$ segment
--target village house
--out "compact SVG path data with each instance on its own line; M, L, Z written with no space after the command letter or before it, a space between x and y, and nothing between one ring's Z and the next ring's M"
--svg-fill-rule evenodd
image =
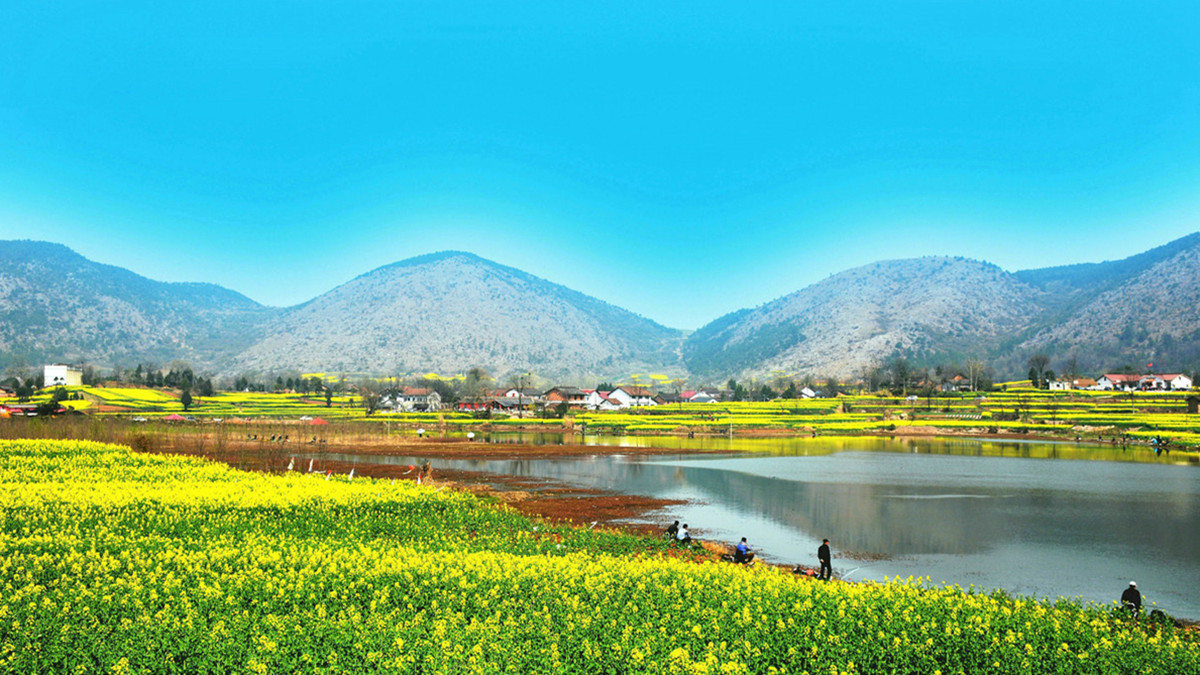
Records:
M82 370L68 365L60 364L53 364L44 366L44 387L65 386L82 386Z
M1193 379L1181 373L1156 374L1139 375L1131 374L1106 374L1097 380L1097 388L1101 390L1136 391L1146 391L1187 390L1193 387Z
M441 396L437 391L427 388L404 387L401 390L384 395L380 402L380 407L402 412L431 412L440 410L442 402Z
M645 407L658 405L654 399L654 395L647 387L633 386L626 385L616 388L609 394L609 398L619 402L620 407Z
M721 396L719 391L714 389L701 389L697 390L688 390L680 393L680 397L687 402L704 403L719 402Z
M609 411L623 409L625 406L617 399L610 397L611 392L595 390L584 390L586 395L584 407L590 410Z
M578 408L582 408L586 407L587 393L580 388L567 386L557 386L547 391L544 395L545 403L547 407L553 407L565 402L569 407Z
M503 399L510 399L518 403L519 406L529 406L539 404L542 400L542 394L539 390L531 389L508 388L510 389L499 390L496 394L496 398Z
M1080 390L1094 390L1098 388L1097 381L1090 378L1078 378L1071 380L1060 378L1050 382L1048 388L1053 391Z
M1187 390L1192 388L1193 382L1191 378L1181 373L1164 373L1162 374L1153 374L1143 377L1142 382L1142 388L1146 390Z
M1140 386L1141 375L1130 374L1107 373L1098 378L1097 383L1099 390L1112 391L1132 391L1138 389Z
M956 374L954 377L949 379L942 383L941 388L942 392L948 392L971 391L972 387L969 379L960 374Z

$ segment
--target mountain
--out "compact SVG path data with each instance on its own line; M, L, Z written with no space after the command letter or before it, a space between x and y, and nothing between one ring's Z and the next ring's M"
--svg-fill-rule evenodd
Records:
M0 241L0 367L21 359L32 365L48 362L91 362L109 366L153 361L163 364L172 359L185 359L196 367L216 367L250 344L255 336L254 325L269 310L240 294L215 285L203 283L167 283L150 280L121 268L95 263L62 245L35 241Z
M691 372L717 379L728 375L764 377L776 372L848 378L860 375L867 366L899 353L926 359L982 353L996 348L1006 338L1027 328L1032 314L1040 313L1044 294L992 264L959 258L931 257L877 262L837 274L821 282L751 310L741 310L717 320L692 333L684 347L684 359Z
M991 364L1000 377L1024 377L1029 357L1040 352L1051 357L1051 367L1059 371L1092 372L1155 363L1157 369L1200 370L1200 232L1121 260L1039 269L1010 273L987 263L956 258L927 258L879 262L844 272L754 309L738 311L712 322L690 335L682 351L690 372L718 381L727 377L765 377L777 373L857 377L868 367L895 355L907 356L920 366L959 362L972 357Z
M1023 354L1040 352L1064 361L1073 357L1081 371L1111 369L1127 365L1136 369L1147 363L1174 370L1200 368L1200 232L1147 252L1118 261L1017 273L1021 277L1046 289L1056 289L1059 302L1017 346L1008 358L1010 362Z
M459 373L479 365L496 376L527 372L566 383L625 377L634 372L687 374L697 383L788 374L852 378L893 355L905 355L920 367L977 358L993 366L997 377L1024 376L1029 356L1044 352L1056 371L1085 373L1155 362L1155 369L1196 370L1200 368L1200 241L1199 233L1120 260L1011 272L982 261L941 257L883 261L849 270L758 307L727 314L688 336L595 298L468 253L446 252L421 256L376 269L303 304L286 309L265 307L239 294L212 284L159 282L88 260L62 245L28 241L0 241L0 369L13 362L86 361L102 367L183 359L197 369L224 374L283 371L406 374L413 372Z
M263 337L235 358L236 369L265 371L288 369L325 372L360 371L387 373L429 372L458 373L480 365L496 376L530 371L542 376L574 379L627 376L633 372L682 370L679 352L682 333L586 295L464 252L446 252L417 257L376 269L299 306L287 310L268 324Z

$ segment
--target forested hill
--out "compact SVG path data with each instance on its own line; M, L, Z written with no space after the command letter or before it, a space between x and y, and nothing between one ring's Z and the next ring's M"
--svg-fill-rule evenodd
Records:
M1109 369L1127 365L1137 368L1153 362L1159 370L1200 370L1200 234L1195 234L1125 260L1099 264L1093 268L1057 268L1052 284L1061 284L1065 288L1054 295L1057 302L1029 335L1014 346L1006 356L1010 369L1017 367L1022 355L1037 352L1045 353L1060 360L1074 356L1082 370ZM1097 270L1107 270L1109 275L1097 276Z
M497 375L530 371L545 377L569 378L576 381L602 377L622 377L634 372L678 372L683 368L678 354L682 333L573 290L468 253L446 252L418 257L376 269L284 313L270 324L264 337L236 358L237 368L266 371L284 369L394 373L421 372L457 373L478 365Z
M131 366L141 362L165 363L173 359L186 359L198 368L219 368L256 338L256 322L271 311L236 292L208 283L166 283L148 279L122 268L93 262L59 244L33 241L0 241L0 367L19 359L33 365L53 361Z
M689 337L683 353L690 372L712 379L728 377L765 377L777 373L853 378L891 356L904 356L923 366L977 359L992 365L998 377L1022 377L1029 356L1043 352L1057 368L1070 359L1083 373L1155 362L1160 369L1200 370L1200 232L1121 260L1008 273L988 263L954 258L927 258L880 262L853 269L754 309L738 311L704 326Z
M882 261L843 272L811 286L751 310L743 310L706 325L691 335L685 346L685 360L691 372L714 378L734 375L765 377L777 372L853 378L870 366L895 354L930 358L996 351L1002 341L1026 330L1043 300L1042 293L992 264L958 258L931 257L918 259Z

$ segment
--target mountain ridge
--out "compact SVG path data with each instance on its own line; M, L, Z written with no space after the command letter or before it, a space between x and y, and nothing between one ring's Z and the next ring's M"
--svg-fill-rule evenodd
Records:
M239 293L208 282L158 282L121 268L91 261L60 243L0 240L0 368L15 361L88 361L110 366L144 361L188 360L197 367L227 374L249 371L458 372L480 365L499 375L528 371L565 380L606 379L646 371L718 382L728 377L769 377L780 374L855 377L872 365L898 354L928 364L972 357L992 362L1003 375L1022 375L1024 361L1035 351L1095 368L1166 358L1180 368L1200 367L1200 232L1119 260L1008 272L988 261L942 256L879 261L850 269L758 306L729 313L690 333L667 327L605 301L467 251L435 251L378 267L290 308L264 306Z

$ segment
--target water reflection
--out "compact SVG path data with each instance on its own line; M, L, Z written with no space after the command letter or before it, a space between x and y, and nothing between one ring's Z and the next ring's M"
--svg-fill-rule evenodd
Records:
M1068 595L1103 601L1135 577L1150 599L1176 615L1200 617L1200 592L1194 585L1200 553L1200 476L1194 468L1174 466L1145 449L968 440L970 439L703 439L728 454L663 456L615 455L551 459L433 460L433 466L553 480L584 488L683 500L689 503L655 517L687 521L706 538L732 541L747 535L768 560L811 563L819 539L829 536L835 548L835 569L844 574L854 568L855 578L917 575L943 581L1045 596ZM351 461L415 464L421 457L338 456ZM1117 461L1060 461L1098 456Z

